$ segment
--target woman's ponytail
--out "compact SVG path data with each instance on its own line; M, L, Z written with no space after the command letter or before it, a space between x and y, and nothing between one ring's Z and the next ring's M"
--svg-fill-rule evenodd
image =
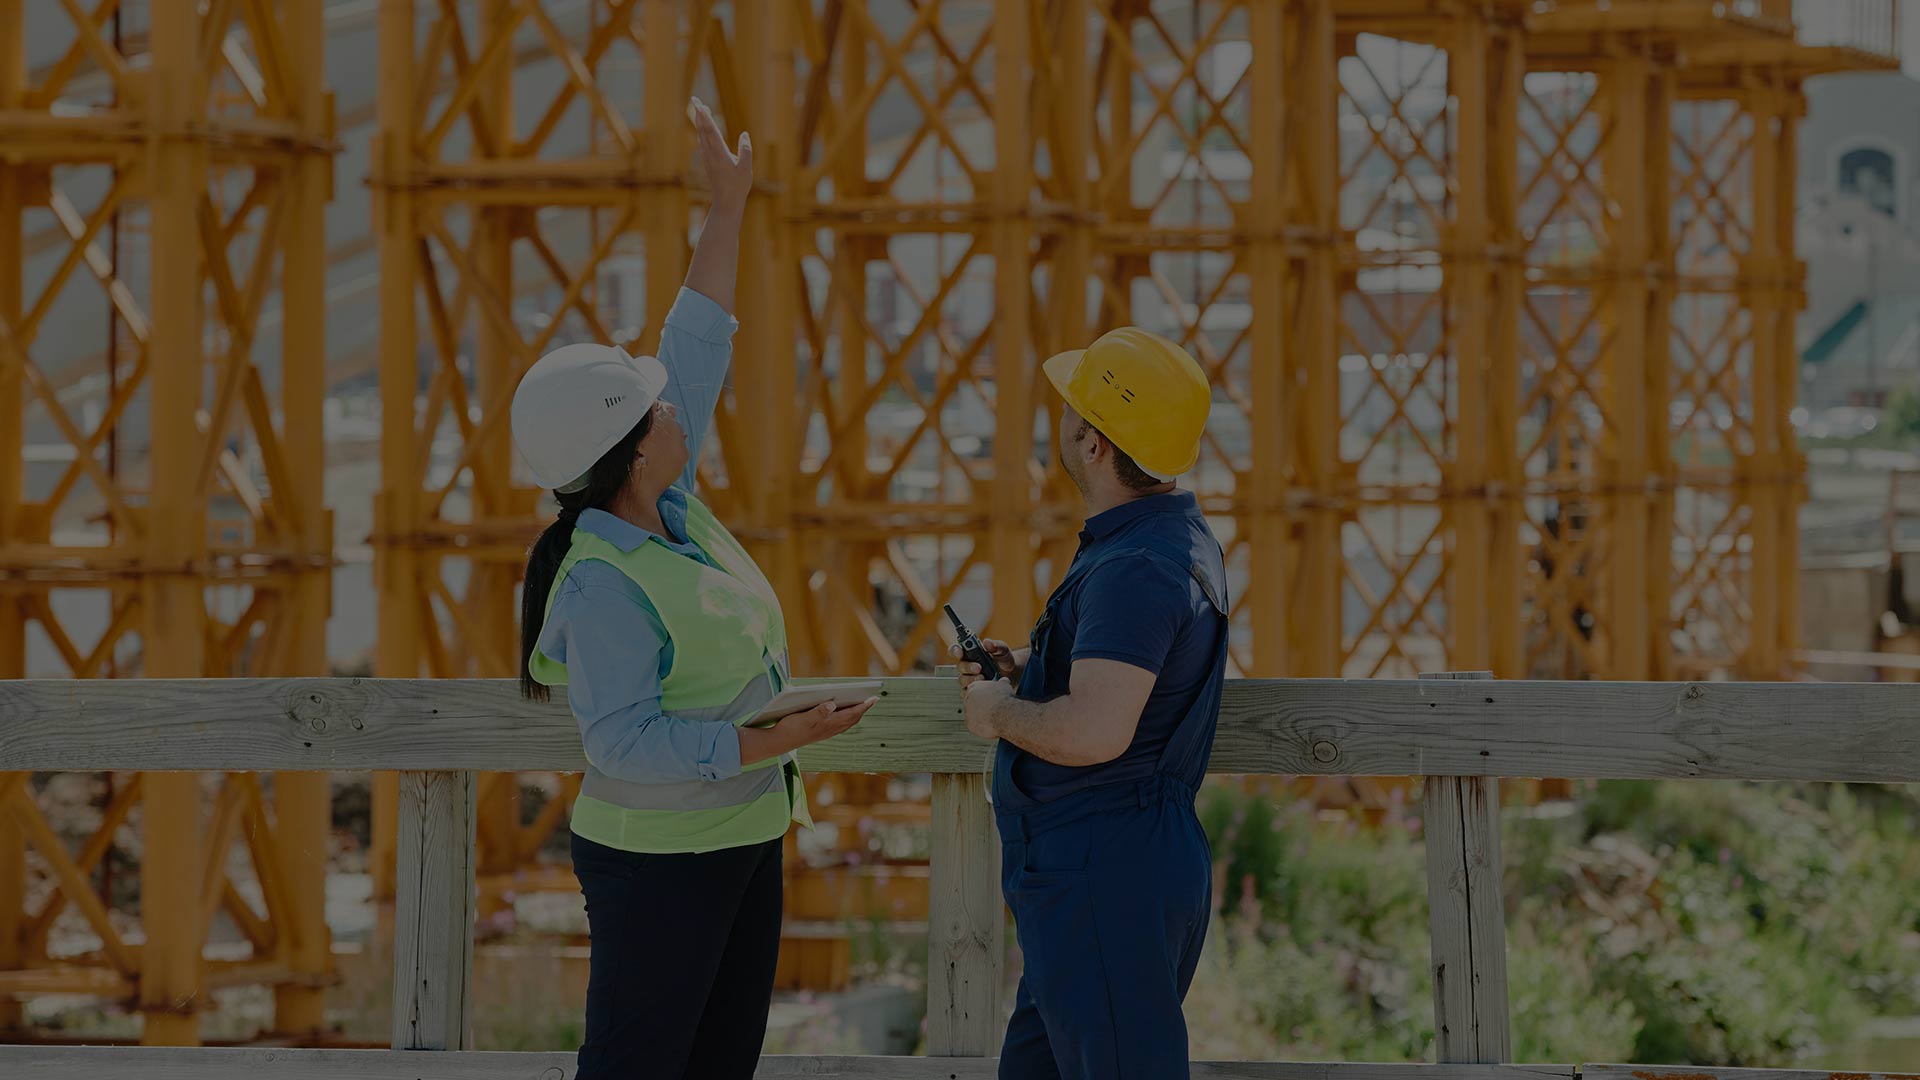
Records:
M628 484L637 447L653 426L652 410L625 436L594 464L585 487L572 493L552 493L559 506L559 517L543 531L530 550L523 583L521 611L520 690L524 698L543 702L549 699L548 687L534 679L530 667L544 624L549 597L572 543L572 535L580 515L589 508L606 509Z

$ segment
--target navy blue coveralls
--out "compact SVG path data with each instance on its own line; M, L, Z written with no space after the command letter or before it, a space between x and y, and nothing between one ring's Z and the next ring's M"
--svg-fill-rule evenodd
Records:
M1188 1041L1182 1006L1200 955L1211 909L1211 854L1193 805L1214 742L1227 656L1228 623L1223 555L1192 494L1178 491L1137 500L1091 518L1074 561L1032 633L1032 651L1016 696L1042 701L1068 692L1084 584L1098 571L1097 588L1152 581L1160 596L1179 595L1184 605L1178 616L1181 648L1202 650L1187 667L1198 674L1175 699L1149 702L1157 722L1144 717L1127 754L1102 765L1076 769L1045 762L1003 740L996 755L991 793L1003 846L1002 891L1014 915L1025 966L999 1064L1001 1080L1165 1078L1188 1076ZM1156 700L1170 676L1160 670Z

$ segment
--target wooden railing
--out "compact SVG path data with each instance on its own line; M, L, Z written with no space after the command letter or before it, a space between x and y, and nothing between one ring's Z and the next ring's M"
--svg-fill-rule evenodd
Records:
M1229 682L1211 772L1240 774L1423 775L1438 1064L1196 1062L1195 1078L1283 1080L1573 1080L1827 1078L1828 1073L1690 1067L1510 1064L1496 780L1502 777L1696 778L1907 783L1920 781L1920 690L1911 685L1815 684L1494 682L1473 674L1410 681L1250 680ZM342 1078L567 1079L574 1054L471 1052L474 803L477 772L580 769L584 764L576 729L563 704L529 705L506 680L276 680L34 681L0 683L0 770L395 770L403 773L391 1051L0 1046L0 1076L58 1080L112 1076ZM954 684L941 678L889 680L882 702L856 730L802 754L808 770L933 774L932 906L929 927L928 1058L767 1056L761 1077L985 1078L993 1075L1000 1026L1004 913L998 891L998 845L981 775L990 748L964 731Z

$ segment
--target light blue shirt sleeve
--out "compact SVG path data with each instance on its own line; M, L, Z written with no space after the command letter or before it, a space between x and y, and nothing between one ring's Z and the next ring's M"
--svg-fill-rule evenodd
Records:
M728 779L742 772L738 735L730 724L679 719L662 711L661 683L673 652L662 622L639 588L612 566L590 559L575 565L558 593L546 627L555 640L542 642L541 651L567 665L569 706L580 728L586 759L608 776L635 784Z
M697 467L719 401L725 387L732 353L732 339L739 323L712 299L693 289L682 287L663 325L659 359L669 375L663 396L677 411L689 445L689 462L674 485L691 494L696 491Z

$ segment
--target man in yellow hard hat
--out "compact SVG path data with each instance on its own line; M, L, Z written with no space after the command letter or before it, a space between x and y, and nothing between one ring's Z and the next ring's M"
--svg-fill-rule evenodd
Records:
M1090 347L1050 358L1044 370L1066 402L1057 439L1063 467L1082 492L1088 514L1077 555L1023 650L990 639L983 642L996 670L962 664L966 726L981 737L999 739L991 791L1003 845L1003 892L1015 917L1025 968L1000 1060L1003 1078L1164 1078L1188 1076L1188 1051L1182 1004L1200 953L1211 906L1211 857L1193 802L1212 748L1227 657L1228 619L1223 555L1192 493L1178 489L1174 478L1194 467L1208 415L1211 391L1201 367L1178 344L1130 326L1103 335Z

